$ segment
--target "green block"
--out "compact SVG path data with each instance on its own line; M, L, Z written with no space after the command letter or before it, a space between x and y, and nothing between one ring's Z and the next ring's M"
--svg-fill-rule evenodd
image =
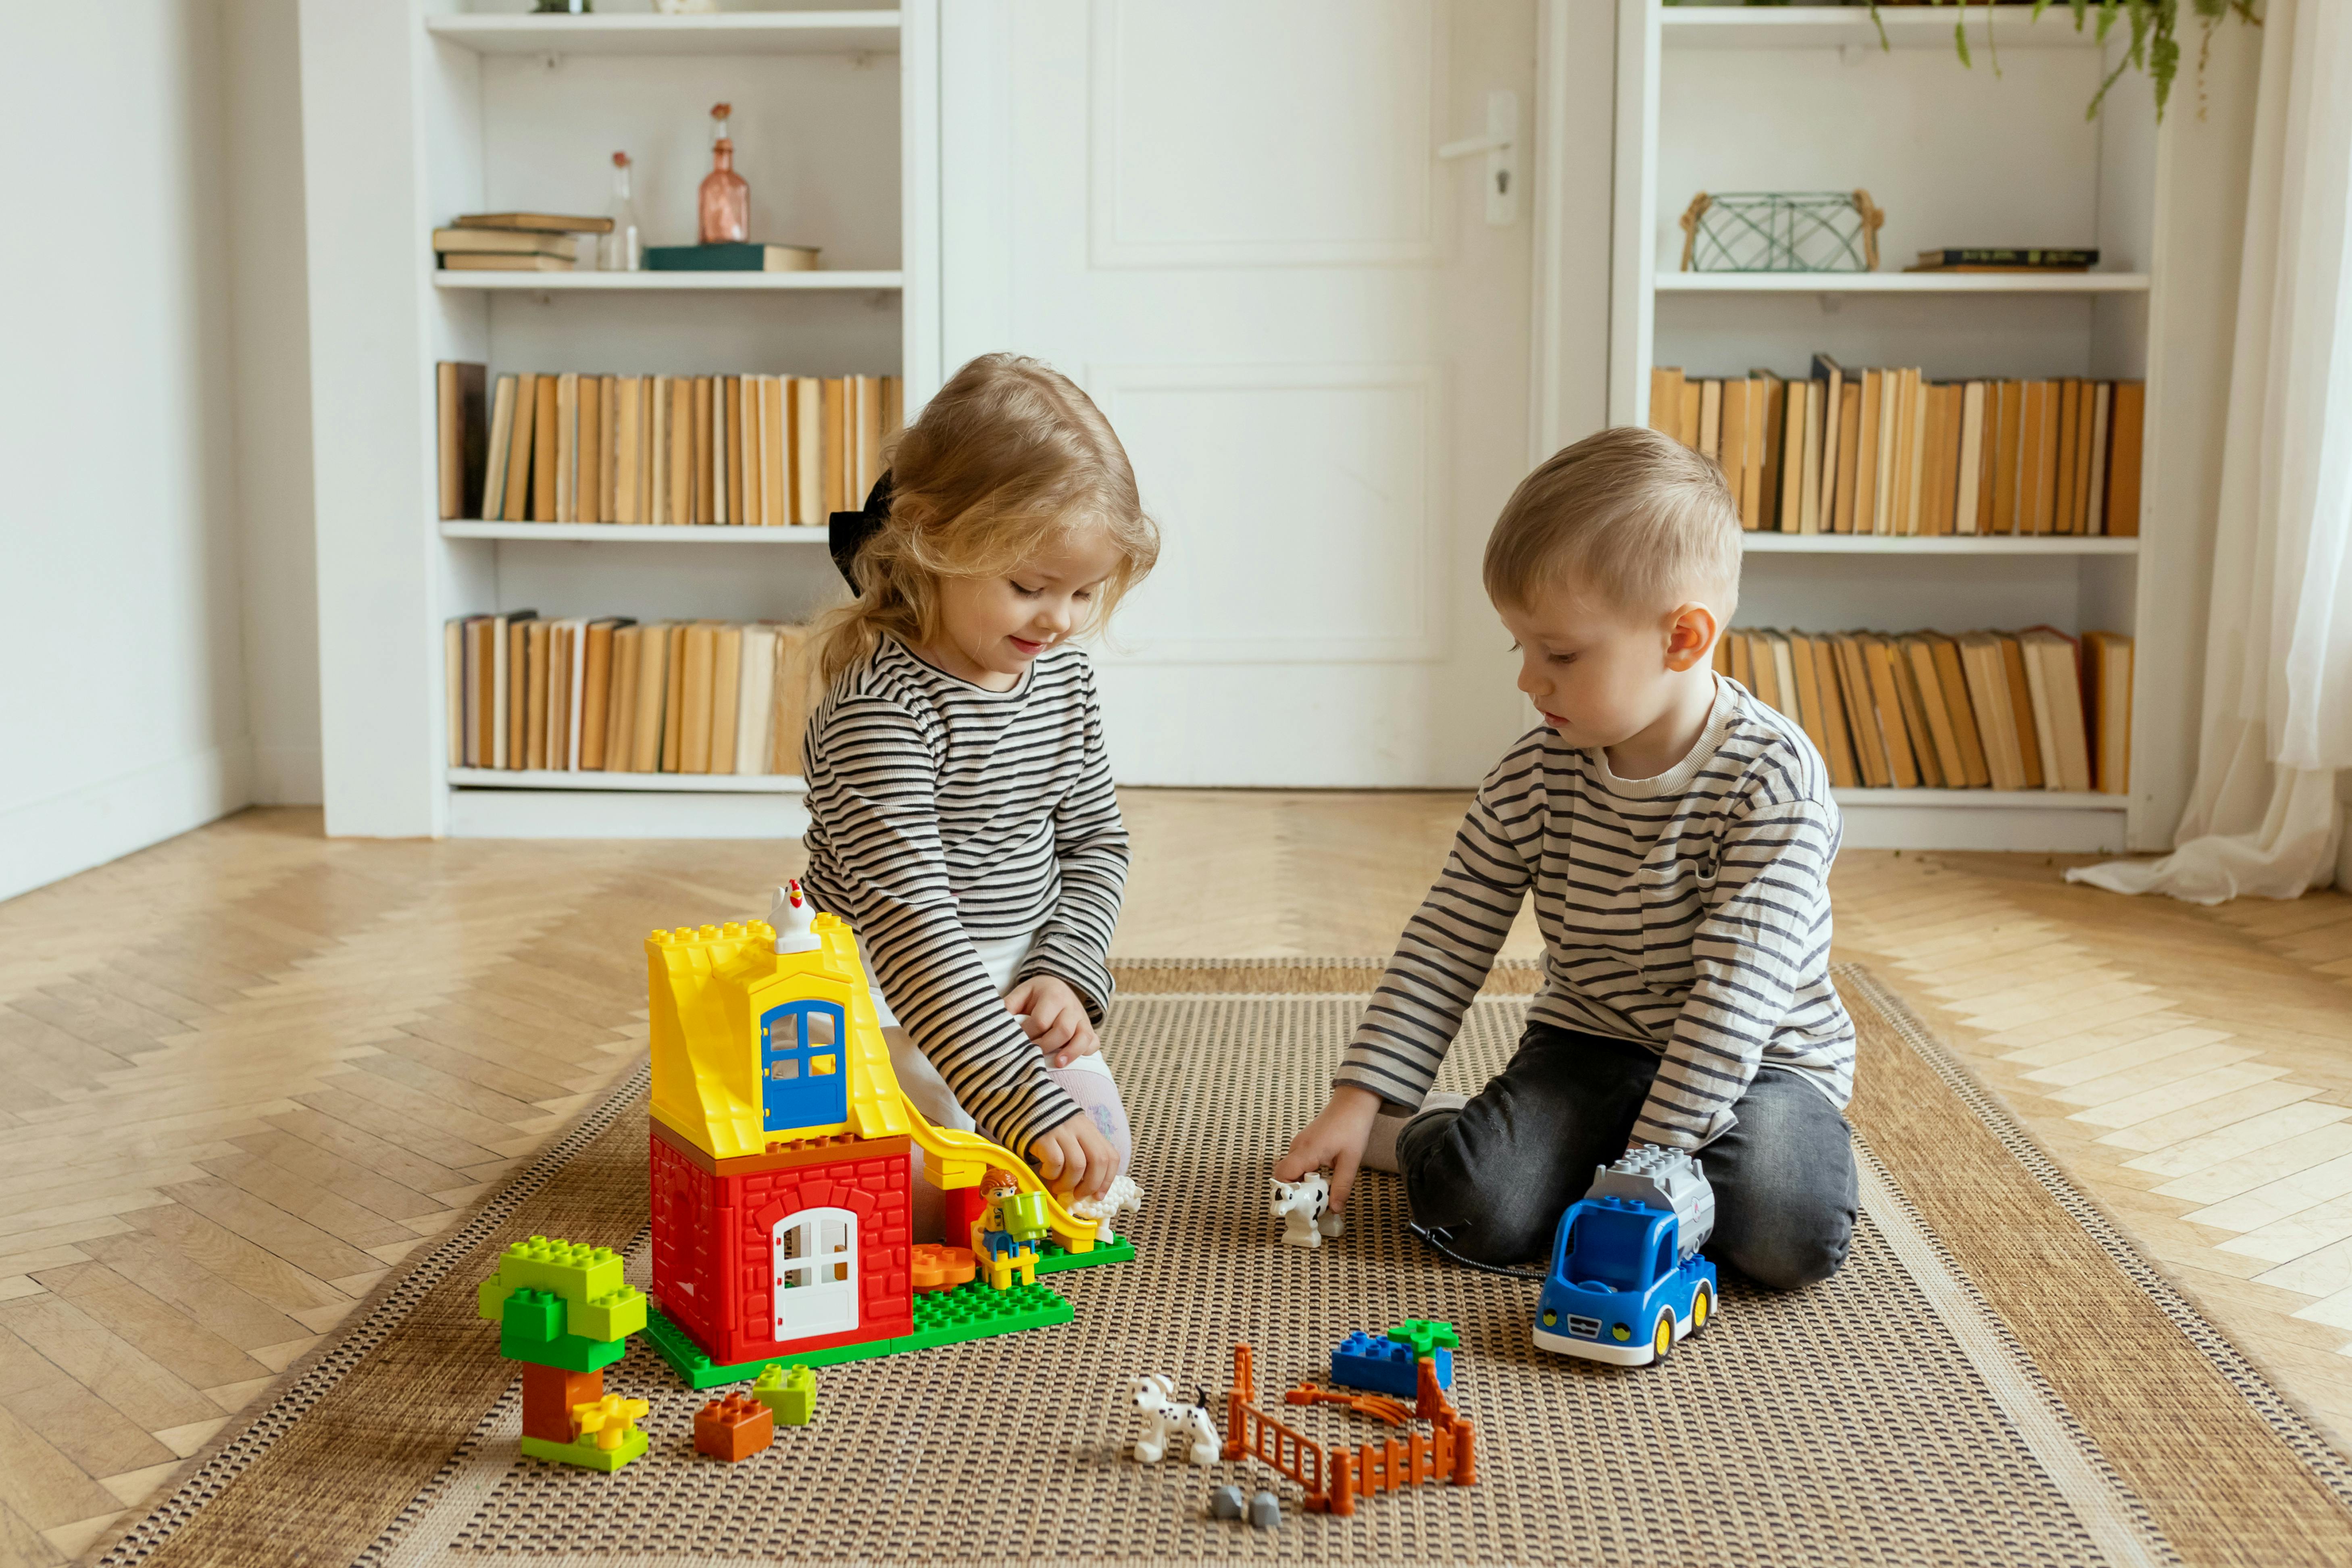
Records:
M1424 1320L1407 1320L1388 1330L1386 1339L1412 1346L1417 1358L1433 1356L1435 1348L1457 1349L1460 1345L1459 1335L1449 1321Z
M547 1339L518 1331L520 1314L510 1308L501 1324L500 1354L508 1359L577 1373L598 1371L621 1360L628 1349L625 1339L601 1341L562 1332Z
M623 1287L621 1290L582 1306L576 1303L570 1305L567 1326L571 1333L593 1340L620 1340L644 1330L649 1303L646 1298L634 1288Z
M1001 1293L978 1279L950 1290L916 1292L913 1305L914 1332L903 1337L793 1353L794 1362L813 1368L869 1359L1068 1322L1076 1316L1069 1303L1042 1285L1020 1285ZM655 1350L690 1389L702 1390L724 1384L753 1380L773 1358L731 1365L715 1364L687 1333L656 1310L649 1313L646 1334Z
M1036 1274L1045 1274L1103 1264L1131 1261L1136 1256L1132 1243L1126 1238L1115 1237L1110 1242L1097 1241L1093 1248L1084 1253L1071 1253L1057 1242L1048 1240L1039 1247L1034 1267Z
M804 1364L794 1364L788 1371L779 1363L771 1363L762 1370L753 1384L752 1394L767 1406L777 1423L789 1426L807 1426L813 1420L816 1390L814 1368Z
M562 1443L527 1436L520 1438L520 1452L526 1457L609 1473L617 1470L646 1452L650 1441L644 1431L631 1428L618 1447L609 1450L598 1448L592 1438Z
M552 1291L577 1306L618 1294L625 1289L622 1256L609 1248L533 1236L529 1241L511 1244L500 1258L499 1274L510 1289L526 1286Z
M561 1298L551 1293L527 1287L513 1290L499 1312L487 1314L501 1323L501 1343L551 1343L563 1336L567 1307Z

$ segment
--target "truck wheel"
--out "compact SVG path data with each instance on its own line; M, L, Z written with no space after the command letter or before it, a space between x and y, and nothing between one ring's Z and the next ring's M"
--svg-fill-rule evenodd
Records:
M1711 1290L1703 1283L1696 1293L1692 1309L1692 1323L1691 1331L1696 1334L1704 1329L1711 1317L1712 1308Z
M1671 1352L1675 1343L1675 1321L1670 1309L1661 1312L1654 1331L1654 1349L1655 1361L1664 1361Z

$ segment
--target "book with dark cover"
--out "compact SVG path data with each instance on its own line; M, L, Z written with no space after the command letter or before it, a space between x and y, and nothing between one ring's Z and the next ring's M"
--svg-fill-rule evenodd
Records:
M2096 265L2101 252L2095 247L2084 248L2019 247L1949 247L1919 251L1916 265L1921 268L1972 267L2035 268L2056 269L2085 268Z
M647 270L776 271L816 270L819 247L759 243L721 243L706 245L647 247L645 253Z

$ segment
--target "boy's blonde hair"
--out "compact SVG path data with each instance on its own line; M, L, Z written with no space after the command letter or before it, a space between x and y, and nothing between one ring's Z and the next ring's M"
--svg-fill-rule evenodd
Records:
M897 440L890 457L889 515L859 549L852 569L859 596L822 619L817 629L820 668L826 683L873 651L886 632L912 646L925 643L938 632L941 580L1007 575L1025 561L1075 534L1098 530L1115 547L1119 563L1096 594L1087 629L1098 626L1157 561L1158 530L1142 510L1128 455L1107 420L1075 383L1036 360L1000 353L973 359L950 377Z
M1706 603L1727 626L1737 604L1741 552L1739 510L1716 462L1656 431L1635 426L1602 430L1556 453L1524 479L1507 502L1490 536L1484 557L1483 584L1496 604L1521 609L1538 590L1568 586L1588 589L1619 609L1663 611L1695 598Z

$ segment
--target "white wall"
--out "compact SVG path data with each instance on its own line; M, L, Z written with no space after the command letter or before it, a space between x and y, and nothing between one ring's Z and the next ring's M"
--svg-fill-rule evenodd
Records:
M261 804L317 804L322 799L302 130L296 0L226 0L234 380L236 431L236 468L241 520L244 653L253 759L252 798Z
M12 148L11 243L0 247L0 898L191 828L255 799L255 740L315 752L315 639L307 627L257 636L247 658L247 624L302 615L309 595L308 422L254 433L237 398L240 369L257 385L283 372L284 270L238 279L232 231L253 224L247 254L285 245L286 151L258 160L256 183L239 180L237 153L290 114L292 7L277 0L123 0L103 6L12 6L0 28L0 144ZM271 450L248 481L258 505L243 504L240 453L281 442L299 457L299 495L289 489L289 458ZM299 162L292 176L293 321L300 322ZM300 767L272 757L269 797L301 796ZM240 298L254 316L240 334Z

